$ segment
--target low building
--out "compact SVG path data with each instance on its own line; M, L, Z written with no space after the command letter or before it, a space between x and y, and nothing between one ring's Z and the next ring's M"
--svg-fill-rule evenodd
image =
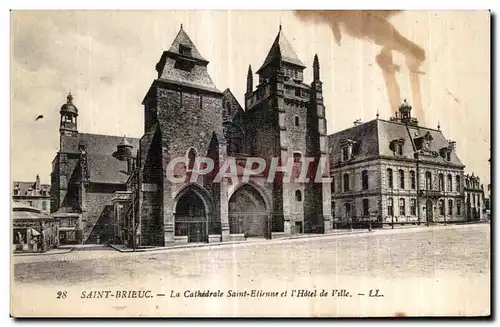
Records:
M126 191L126 182L129 176L128 158L134 155L133 148L137 149L139 141L138 139L78 132L78 110L73 103L73 96L68 94L66 103L61 106L60 113L61 118L59 127L60 139L60 148L52 162L51 185L51 206L52 216L60 220L60 237L62 243L101 243L105 235L109 235L108 230L111 226L112 214L112 205L111 201L116 191Z
M41 210L14 201L12 205L13 247L14 252L45 252L59 245L58 238L58 220L48 215L41 212Z
M466 213L466 217L467 221L478 221L483 220L483 213L485 198L484 190L484 186L480 182L480 178L473 173L465 175L465 183L464 187L465 195Z
M389 120L379 119L378 114L376 119L365 123L356 121L351 128L329 135L330 171L333 180L331 185L332 201L332 211L334 228L349 227L366 227L370 223L385 227L404 224L463 222L466 218L464 204L463 172L464 167L455 150L455 142L446 139L441 130L420 126L417 119L411 116L411 107L405 100L394 117Z
M25 204L31 207L38 208L43 213L50 213L50 193L51 185L45 184L41 184L40 181L39 175L37 175L35 181L36 182L30 182L14 181L13 184L12 197L13 201Z

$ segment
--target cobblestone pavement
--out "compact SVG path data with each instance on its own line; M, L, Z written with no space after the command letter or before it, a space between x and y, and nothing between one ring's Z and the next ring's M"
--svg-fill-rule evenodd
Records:
M468 226L451 226L408 230L380 231L355 235L315 237L292 240L279 240L151 252L123 253L107 248L81 250L62 255L53 255L33 257L15 257L13 270L15 287L14 300L22 302L25 297L42 297L67 289L69 298L81 304L80 294L91 289L149 289L154 293L164 293L166 297L155 300L156 306L144 308L130 302L126 314L132 314L136 309L142 315L146 309L150 314L191 315L196 311L199 315L214 315L231 303L231 314L263 315L273 310L273 306L260 306L250 300L231 302L184 302L172 312L163 304L175 305L167 296L173 292L183 294L192 290L240 290L245 289L282 290L294 287L311 288L346 288L361 291L376 287L384 291L391 310L395 310L401 305L401 310L411 309L409 314L423 314L437 311L443 314L454 314L462 312L489 313L490 239L490 224ZM373 302L353 306L345 301L336 303L335 314L350 315L365 315L382 313ZM82 315L100 314L105 306L114 311L113 302L94 301L85 306L85 311L78 311ZM298 314L311 312L310 302L289 302L289 309ZM52 302L44 303L42 299L37 305L37 311L58 313ZM330 315L333 309L328 302L322 302L313 311ZM27 258L38 261L27 262Z
M312 267L323 270L331 264L333 271L340 271L352 274L368 273L376 275L379 271L390 272L422 274L428 273L436 269L451 269L465 274L472 271L482 273L489 271L489 236L490 226L488 225L453 226L430 228L422 228L417 230L383 231L350 235L305 238L292 240L284 240L262 241L205 247L173 249L148 252L124 253L102 246L78 248L68 253L62 254L14 257L16 280L33 281L49 281L64 272L71 273L74 267L87 267L69 278L76 279L90 269L99 270L111 275L128 272L133 275L133 269L139 265L143 265L145 270L165 269L169 267L175 268L177 264L198 266L202 269L210 269L212 262L207 262L207 257L216 262L218 266L245 265L252 261L253 269L270 265L279 271L292 270L306 272ZM272 258L271 262L254 259L258 252L261 258ZM117 265L124 269L117 271L110 269ZM245 258L239 261L235 264L235 258ZM133 267L128 267L127 262L134 263Z

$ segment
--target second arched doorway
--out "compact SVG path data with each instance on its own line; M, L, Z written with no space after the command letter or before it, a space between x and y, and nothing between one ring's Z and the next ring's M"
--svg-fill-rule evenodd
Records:
M253 186L249 184L245 184L237 189L231 196L229 203L229 216L230 234L243 234L247 237L265 237L268 235L269 227L269 215L265 200L258 190Z

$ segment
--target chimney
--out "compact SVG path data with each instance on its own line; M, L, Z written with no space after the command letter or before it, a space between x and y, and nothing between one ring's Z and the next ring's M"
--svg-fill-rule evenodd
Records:
M362 124L362 123L361 119L356 119L353 123L354 126L357 126Z
M455 151L456 145L456 141L449 140L448 142L449 144L449 148L453 151Z
M40 179L38 173L36 176L35 186L35 190L39 190L40 186Z

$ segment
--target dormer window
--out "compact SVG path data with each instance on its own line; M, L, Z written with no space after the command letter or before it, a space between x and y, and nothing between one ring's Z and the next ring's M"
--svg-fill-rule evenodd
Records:
M346 140L344 140L341 145L342 155L342 161L347 161L353 158L355 141L348 139Z
M441 156L444 160L449 162L451 159L451 151L452 151L449 147L445 147L440 150L440 154Z
M403 146L405 141L402 137L401 139L394 140L390 142L389 146L395 155L402 156L403 154Z
M187 46L180 44L179 47L179 53L182 55L187 56L191 56L191 48Z
M343 148L342 151L342 160L345 161L349 160L349 152L347 146Z
M403 153L403 144L399 143L397 143L396 146L396 152L398 155L402 155Z

